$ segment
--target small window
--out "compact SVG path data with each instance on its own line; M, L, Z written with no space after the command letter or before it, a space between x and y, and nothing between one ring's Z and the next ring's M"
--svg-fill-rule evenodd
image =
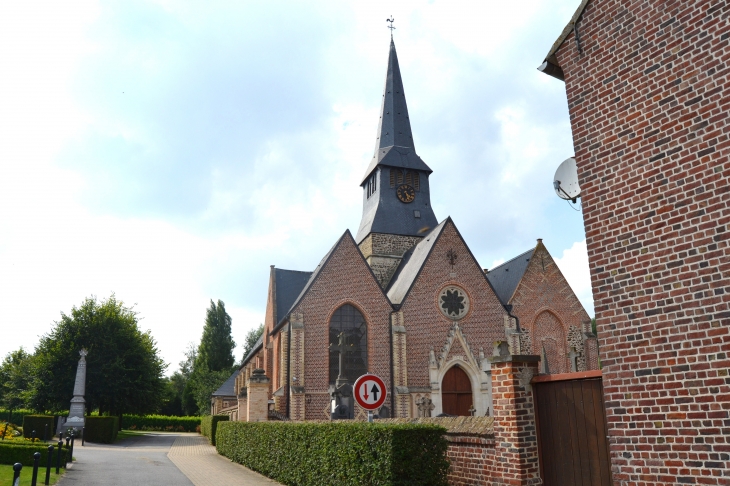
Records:
M405 174L405 183L409 185L412 185L412 173L413 172L409 171Z
M377 181L377 171L376 173L372 175L367 184L367 198L371 198L369 197L376 192L377 186L376 187Z
M413 186L416 191L420 191L420 179L419 174L418 172L414 172L413 175Z
M401 184L403 183L403 171L399 170L397 170L396 173L396 184L400 185Z
M396 173L396 169L390 169L390 187L395 187Z

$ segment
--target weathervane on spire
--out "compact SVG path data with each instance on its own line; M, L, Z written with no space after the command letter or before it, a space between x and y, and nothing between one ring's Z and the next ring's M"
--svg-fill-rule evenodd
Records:
M392 14L390 19L387 19L385 20L391 24L387 27L391 30L391 39L393 39L393 30L396 29L393 25L394 20Z

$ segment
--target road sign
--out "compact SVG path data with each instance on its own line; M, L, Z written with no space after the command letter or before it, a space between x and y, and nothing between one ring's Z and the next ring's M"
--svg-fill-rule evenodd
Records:
M360 406L369 411L376 410L384 404L386 399L387 393L386 387L382 379L372 374L364 374L355 381L354 390L355 400Z

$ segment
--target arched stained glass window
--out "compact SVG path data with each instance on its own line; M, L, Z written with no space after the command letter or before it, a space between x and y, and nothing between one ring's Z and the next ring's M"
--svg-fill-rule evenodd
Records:
M357 308L349 304L345 304L335 311L330 321L329 332L330 353L329 358L329 383L334 385L340 373L340 352L342 352L342 377L352 384L360 376L367 373L367 325L364 318Z

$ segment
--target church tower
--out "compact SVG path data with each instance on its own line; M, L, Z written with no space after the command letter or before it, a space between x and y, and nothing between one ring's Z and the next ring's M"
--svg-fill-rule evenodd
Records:
M391 38L387 71L374 156L361 183L363 190L363 213L356 240L362 253L373 270L382 287L386 288L405 253L416 244L438 224L436 217L431 207L428 176L433 172L416 153L395 46Z

